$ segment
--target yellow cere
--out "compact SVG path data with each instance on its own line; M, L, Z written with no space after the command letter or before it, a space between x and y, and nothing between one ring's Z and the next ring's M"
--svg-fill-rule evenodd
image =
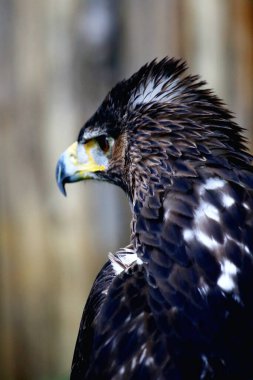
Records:
M65 152L66 161L65 162L68 168L67 171L71 173L77 173L80 177L80 181L81 179L90 178L88 173L93 173L99 171L106 171L106 161L98 163L99 157L97 152L98 148L97 144L95 140L89 140L86 144L82 145L75 141Z
M89 140L84 146L85 151L88 157L88 161L86 165L85 163L85 169L83 170L87 170L91 172L99 171L103 171L106 169L105 165L100 165L95 161L94 152L94 151L97 147L97 143L93 140Z
M72 160L74 164L77 164L77 147L78 143L76 142L75 142L70 146L69 146L67 150L66 151L66 152L71 160Z

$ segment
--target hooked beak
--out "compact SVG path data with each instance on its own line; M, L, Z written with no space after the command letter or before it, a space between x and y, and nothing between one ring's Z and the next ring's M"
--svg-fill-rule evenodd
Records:
M62 193L66 196L65 184L68 183L80 181L86 179L96 178L95 173L99 171L105 171L106 167L105 162L101 163L96 161L99 161L98 156L96 153L97 148L95 143L92 139L85 144L78 144L78 142L73 143L66 151L62 153L57 163L56 172L56 180L59 188Z

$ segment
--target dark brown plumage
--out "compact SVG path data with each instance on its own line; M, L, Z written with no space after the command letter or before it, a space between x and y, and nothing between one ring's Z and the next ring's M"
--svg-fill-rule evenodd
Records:
M154 61L143 67L129 79L120 83L112 89L98 110L80 131L78 141L61 156L57 168L57 181L63 192L65 183L92 178L109 181L123 188L132 204L131 245L113 255L99 274L94 284L83 315L74 356L71 379L253 379L253 303L252 299L253 283L253 218L252 214L253 198L253 187L252 156L248 153L241 135L241 129L234 121L219 99L204 87L197 77L185 75L185 64L177 60L164 59L160 62Z

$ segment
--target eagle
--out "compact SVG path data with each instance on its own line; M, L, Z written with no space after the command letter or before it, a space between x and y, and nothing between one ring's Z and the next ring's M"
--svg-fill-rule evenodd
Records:
M132 214L130 244L111 255L95 280L83 312L73 358L71 379L128 380L146 379L167 380L253 379L253 176L252 161L242 129L224 104L199 77L188 74L186 64L182 59L166 58L146 64L128 79L120 82L110 91L98 109L80 130L77 140L60 156L56 170L56 177L59 188L65 194L66 183L90 179L105 181L121 187L129 199Z

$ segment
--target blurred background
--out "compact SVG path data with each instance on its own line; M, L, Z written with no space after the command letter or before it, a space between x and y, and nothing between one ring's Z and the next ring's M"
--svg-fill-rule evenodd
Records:
M55 183L55 167L59 154L75 140L82 124L96 109L110 88L118 81L134 72L144 63L156 57L173 56L186 58L192 74L200 74L235 113L238 122L246 129L246 133L252 142L253 90L253 2L249 0L67 0L0 0L0 165L1 169L0 192L0 379L5 380L18 380L35 379L44 380L67 379L83 307L96 273L105 261L108 253L128 243L130 214L127 201L122 191L110 185L90 182L67 186L68 195L67 199L60 194Z

